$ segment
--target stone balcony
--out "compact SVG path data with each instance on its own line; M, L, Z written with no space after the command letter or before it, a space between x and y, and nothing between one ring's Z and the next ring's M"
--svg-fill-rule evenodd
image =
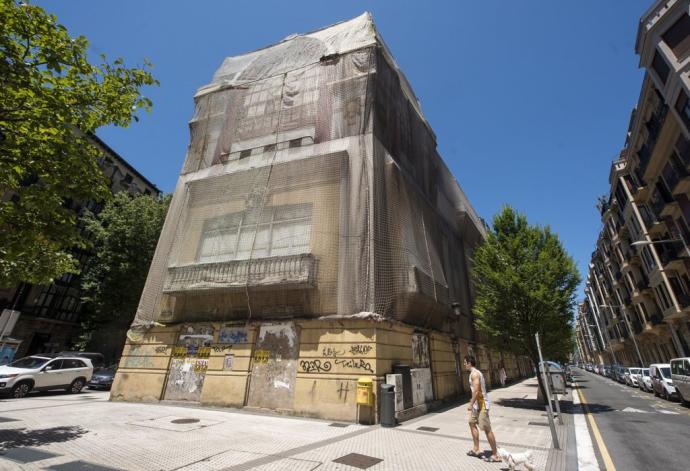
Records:
M185 265L169 267L163 289L163 293L174 294L190 294L202 291L241 289L247 287L313 288L316 284L316 259L311 253L294 255L270 257L247 260L236 260Z

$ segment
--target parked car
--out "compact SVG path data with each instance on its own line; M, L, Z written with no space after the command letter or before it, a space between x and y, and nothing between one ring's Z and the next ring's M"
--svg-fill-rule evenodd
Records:
M90 359L92 364L95 369L101 368L105 366L104 358L103 354L99 353L91 352L69 351L65 351L57 354L60 356L75 356L84 357Z
M642 368L633 367L628 369L628 373L626 377L626 381L628 385L634 387L638 387L641 374Z
M652 364L650 367L650 375L655 396L660 396L666 399L669 399L677 394L671 378L671 373L670 364Z
M679 399L685 404L690 404L690 357L683 358L678 358L670 360L671 378L676 389Z
M642 368L640 378L638 384L640 389L646 392L653 392L653 386L651 381L650 372L650 368Z
M110 366L106 368L102 368L95 370L91 379L87 384L88 389L104 389L109 390L112 386L114 378L117 368L117 364Z
M604 376L610 378L614 377L613 376L613 368L611 365L607 365L606 367L605 365L605 371Z
M93 367L89 358L70 356L50 356L36 355L23 358L15 361L9 365L0 366L0 394L5 395L9 393L12 397L19 398L26 396L31 390L45 390L64 389L71 393L79 393L87 382L91 379Z
M625 371L628 369L624 367L619 365L615 367L614 372L614 378L617 382L621 383L625 383Z

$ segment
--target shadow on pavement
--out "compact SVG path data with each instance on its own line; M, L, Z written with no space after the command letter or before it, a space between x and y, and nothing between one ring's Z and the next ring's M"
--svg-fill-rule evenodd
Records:
M20 447L29 447L45 445L53 443L64 442L74 440L89 432L80 426L61 426L51 428L34 430L22 429L10 429L0 431L0 454L8 449Z
M498 405L505 407L543 411L546 404L541 400L526 398L511 398L509 399L500 399L494 402Z

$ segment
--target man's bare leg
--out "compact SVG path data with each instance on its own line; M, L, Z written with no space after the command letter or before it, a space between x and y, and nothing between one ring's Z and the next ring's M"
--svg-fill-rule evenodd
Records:
M486 436L491 448L492 452L492 457L494 458L498 458L496 440L492 430L490 430L486 432Z
M473 441L473 450L476 454L480 452L479 443L479 431L477 425L478 424L470 424L470 428Z

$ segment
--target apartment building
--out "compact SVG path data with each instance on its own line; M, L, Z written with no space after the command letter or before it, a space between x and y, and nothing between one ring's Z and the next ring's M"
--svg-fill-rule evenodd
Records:
M261 50L225 59L210 83L195 95L196 111L190 123L191 142L112 391L113 400L180 400L228 406L266 408L296 414L354 421L358 413L355 395L357 379L370 376L376 388L392 373L400 375L398 412L422 409L435 400L451 398L464 391L460 355L473 351L489 374L503 363L511 378L532 370L523 359L488 351L474 333L472 313L473 293L468 269L474 248L485 238L485 227L437 152L436 139L411 88L377 32L369 14L311 33L292 36Z
M624 148L612 164L609 177L610 194L599 203L603 225L589 267L584 305L579 314L590 313L599 323L602 340L606 342L608 348L600 348L599 352L611 351L607 361L631 365L665 362L674 357L690 355L690 169L690 76L690 3L686 0L656 1L640 20L636 46L641 65L646 71L637 105L632 113Z
M0 309L13 309L21 313L13 331L5 334L12 338L11 343L18 346L16 352L12 352L16 358L37 353L50 353L68 350L79 331L82 305L81 300L81 280L78 274L67 273L49 285L35 285L23 284L7 288L0 288ZM96 135L91 135L90 140L102 153L99 164L109 181L110 190L114 193L125 191L133 195L140 194L160 195L159 189ZM71 202L71 208L78 213L87 210L97 214L101 208L100 203L91 202ZM74 255L79 261L80 267L84 267L91 255L89 250L75 249ZM4 199L12 195L3 195Z

